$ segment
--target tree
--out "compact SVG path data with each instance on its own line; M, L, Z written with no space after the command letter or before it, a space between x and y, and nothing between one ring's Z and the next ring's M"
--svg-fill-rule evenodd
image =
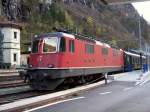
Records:
M114 37L113 35L112 40L111 42L113 46L117 46L117 40L115 36Z
M65 11L65 22L67 26L72 27L74 26L74 21L73 21L71 16L69 15L67 11Z
M90 28L93 28L93 20L91 16L90 15L87 19L87 23Z

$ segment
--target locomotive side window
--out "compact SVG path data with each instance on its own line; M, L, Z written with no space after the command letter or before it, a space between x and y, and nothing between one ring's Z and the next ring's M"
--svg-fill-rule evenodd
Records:
M108 55L108 48L104 47L102 49L102 55Z
M118 51L114 49L112 50L113 52L113 56L117 56L118 55Z
M53 38L46 38L44 39L43 52L56 52L57 46L57 40L59 40L55 37L51 37Z
M85 52L88 54L93 54L94 52L94 45L86 44L85 45Z
M64 37L62 37L60 41L60 47L59 48L60 52L65 52L66 50L66 41Z
M32 47L32 53L37 53L38 52L38 48L39 40L35 40L34 42L33 40Z
M74 51L74 40L69 40L69 52L73 53Z

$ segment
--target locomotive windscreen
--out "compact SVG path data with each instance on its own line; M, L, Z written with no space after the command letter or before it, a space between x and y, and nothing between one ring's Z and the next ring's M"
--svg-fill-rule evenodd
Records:
M48 38L44 38L43 51L44 52L56 52L57 48L58 38L56 37L52 37Z

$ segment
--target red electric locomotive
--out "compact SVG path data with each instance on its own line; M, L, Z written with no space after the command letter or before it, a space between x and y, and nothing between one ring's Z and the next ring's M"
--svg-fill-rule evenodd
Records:
M34 89L43 90L50 90L54 89L59 85L64 82L64 80L68 78L82 77L88 76L93 74L97 74L123 70L124 62L123 55L123 51L112 48L107 44L91 39L87 38L82 38L78 35L74 35L61 32L58 32L54 33L49 33L40 35L34 38L32 44L32 51L29 57L29 67L27 70L27 75L29 79L31 85Z

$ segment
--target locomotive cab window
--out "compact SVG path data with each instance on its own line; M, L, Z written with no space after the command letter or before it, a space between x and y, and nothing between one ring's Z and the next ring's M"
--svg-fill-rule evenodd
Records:
M32 53L37 53L38 51L39 40L35 40L34 42L33 40L32 47Z
M57 42L58 38L56 37L52 37L48 38L45 38L44 41L43 48L43 52L56 52L57 48Z
M61 37L60 42L59 51L61 52L65 52L66 50L66 41L64 37Z
M74 51L74 40L69 40L69 52L73 53Z

